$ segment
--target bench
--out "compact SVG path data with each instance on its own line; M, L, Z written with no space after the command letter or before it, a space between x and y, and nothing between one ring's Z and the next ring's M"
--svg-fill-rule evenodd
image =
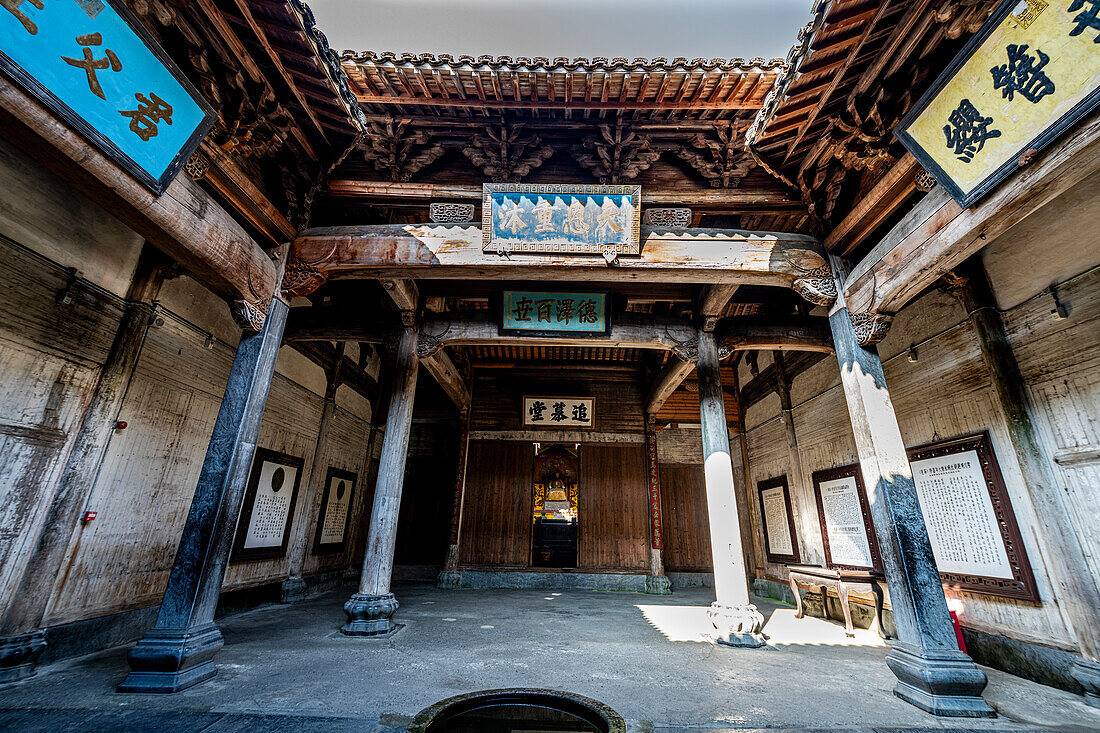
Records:
M879 635L884 639L891 638L885 633L882 619L884 596L880 581L884 579L883 574L875 571L838 569L804 565L787 565L790 586L794 594L796 606L796 618L804 618L803 606L799 591L799 585L806 586L810 592L817 588L831 588L836 591L844 614L845 632L848 637L855 637L847 595L852 592L873 592L875 599L875 617L877 622Z

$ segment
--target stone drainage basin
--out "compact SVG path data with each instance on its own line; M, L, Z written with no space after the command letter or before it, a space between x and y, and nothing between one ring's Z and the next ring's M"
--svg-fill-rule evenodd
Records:
M532 730L595 733L627 733L624 719L610 707L596 700L572 693L543 689L516 688L468 693L443 700L420 712L406 730L412 733L509 733Z

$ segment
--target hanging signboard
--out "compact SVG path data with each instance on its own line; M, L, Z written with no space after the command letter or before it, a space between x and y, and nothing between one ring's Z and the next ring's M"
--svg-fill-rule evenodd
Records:
M552 428L560 429L567 428L594 428L594 400L590 398L523 396L523 423L525 427Z
M99 149L156 194L162 194L217 119L215 113L120 0L77 0L45 3L41 0L4 0L0 14L0 69Z
M831 567L856 570L875 570L882 572L883 568L867 499L857 463L837 468L814 472L812 476L827 565Z
M918 496L937 566L945 585L996 595L1038 602L1039 598L1034 579L1007 491L987 434L983 434L914 448L908 452Z
M285 557L286 553L304 459L257 447L238 522L232 561Z
M357 478L355 473L329 466L321 501L321 505L313 547L313 554L341 553L345 548Z
M1096 0L1005 0L895 129L897 138L963 207L971 205L1100 103L1100 3Z
M570 292L503 290L501 297L501 316L500 331L502 335L528 335L554 337L566 335L593 336L607 336L610 328L608 304L611 296L608 291Z
M619 255L640 255L640 228L641 200L640 185L483 184L482 218L483 248L484 252Z
M768 562L798 564L800 560L795 526L786 474L778 477L758 482L758 488L763 524L766 555Z

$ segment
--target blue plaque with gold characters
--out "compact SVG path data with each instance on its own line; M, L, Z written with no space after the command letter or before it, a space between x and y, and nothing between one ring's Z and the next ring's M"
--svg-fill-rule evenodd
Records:
M217 115L127 8L118 0L0 0L0 69L109 157L158 195L163 192L212 126Z
M483 184L482 218L483 248L484 252L519 253L640 255L640 185Z
M971 205L1054 140L1100 103L1100 0L1005 0L896 128L895 135L947 192L963 207Z

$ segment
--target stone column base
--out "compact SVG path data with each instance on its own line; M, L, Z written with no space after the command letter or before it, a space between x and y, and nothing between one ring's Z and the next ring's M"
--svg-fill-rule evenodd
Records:
M1086 701L1092 706L1100 707L1100 663L1082 659L1075 662L1070 674L1084 688Z
M370 595L356 593L344 605L344 610L348 620L341 628L341 633L350 636L376 636L391 633L396 627L391 618L400 606L393 593Z
M671 595L672 593L670 580L667 576L661 575L655 576L646 576L645 583L645 591L647 594L662 595Z
M437 577L436 587L442 589L449 589L447 590L459 589L461 586L462 575L461 571L455 570L442 570Z
M716 638L717 643L728 646L753 648L764 646L766 642L761 632L764 620L755 605L749 604L735 606L714 602L707 611L708 618L717 631Z
M202 626L185 629L166 629L154 627L145 634L129 652L128 661L132 671L118 687L117 692L172 693L185 689L213 677L217 671L212 659L222 647L224 642L219 629L214 622Z
M44 632L38 629L32 633L0 638L0 683L6 683L28 678L36 674L35 663L46 647Z
M281 603L293 603L305 599L308 585L303 578L289 578L281 583Z
M996 711L980 696L987 683L987 677L966 654L958 650L924 650L903 642L896 642L886 658L888 666L898 679L894 692L896 696L934 715L948 717L996 717Z

